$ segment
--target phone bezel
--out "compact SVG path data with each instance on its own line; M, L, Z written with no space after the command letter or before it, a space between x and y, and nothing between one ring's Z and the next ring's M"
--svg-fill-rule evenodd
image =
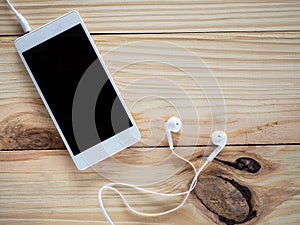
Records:
M105 159L133 144L141 140L141 135L136 124L116 86L109 72L102 59L100 54L83 21L77 11L72 11L68 13L21 37L15 40L15 46L31 78L56 127L65 145L75 164L79 170L83 170L91 166L96 163ZM82 152L76 155L74 155L50 108L39 87L22 53L27 50L37 45L46 41L78 24L81 24L92 46L117 94L125 110L133 125L133 126Z

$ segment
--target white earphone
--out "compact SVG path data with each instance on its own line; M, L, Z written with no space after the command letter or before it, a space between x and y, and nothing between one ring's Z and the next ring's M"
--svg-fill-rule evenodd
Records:
M181 129L182 125L182 124L181 120L177 117L174 116L170 118L169 119L166 124L166 132L167 138L169 145L170 149L171 149L175 148L173 146L173 142L171 134L171 132L177 132Z
M207 160L212 161L225 147L227 143L227 136L225 132L223 131L215 131L211 136L211 142L218 147L211 153L207 159Z
M181 120L178 118L173 116L167 121L166 126L166 133L170 149L175 156L181 159L189 164L193 168L195 175L192 181L188 190L184 192L176 193L171 193L169 194L152 191L133 185L124 183L110 183L105 185L99 190L98 197L100 208L104 216L110 225L114 225L105 208L102 199L102 194L105 189L109 189L115 191L121 198L130 211L142 216L159 216L167 214L172 212L182 207L185 203L188 197L191 192L195 187L197 183L198 177L203 170L221 151L226 146L227 140L227 134L223 131L215 131L211 136L211 142L218 147L209 155L209 156L206 160L197 171L195 167L191 162L179 155L174 151L173 142L171 132L177 132L181 130L182 124ZM146 213L140 212L131 207L130 205L120 191L112 186L119 185L133 188L139 191L166 197L177 196L185 195L185 196L181 203L176 207L166 211L159 213Z

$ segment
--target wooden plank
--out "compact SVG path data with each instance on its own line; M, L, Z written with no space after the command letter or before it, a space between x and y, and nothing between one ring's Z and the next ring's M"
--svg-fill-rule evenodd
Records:
M164 123L171 115L179 115L183 121L182 134L174 134L175 145L208 145L210 133L216 129L227 129L229 144L266 144L299 143L300 129L300 44L300 33L278 33L264 34L250 33L246 34L232 33L224 34L198 34L168 35L163 37L157 35L93 36L97 45L102 53L103 57L142 133L143 139L137 146L166 146L167 142L165 136ZM0 149L44 149L63 148L64 146L13 46L14 37L1 37L0 45Z
M15 0L11 3L22 13L34 29L72 10L78 10L86 23L88 28L91 33L143 33L188 32L242 31L295 31L300 29L300 5L298 0L283 1L277 0L262 1L256 0L251 0L244 1L238 0L222 1L218 0L206 1L199 1L191 0L183 2L178 0L158 1L143 1L133 0L125 2L121 0L85 1L76 0L71 2L59 0L53 1L38 1L34 0L20 1ZM0 35L23 34L14 16L3 1L0 7Z
M160 182L148 184L147 188L166 192L185 191L193 175L191 168L171 156L169 150L165 148L161 148L153 150L130 148L103 162L98 166L82 172L76 169L66 151L59 150L29 151L0 151L0 224L91 224L106 224L98 206L97 197L98 189L110 179L116 181L147 184L149 176ZM300 223L300 211L299 145L277 146L226 147L220 155L203 173L196 188L183 208L174 213L162 217L152 218L140 217L130 213L121 202L120 198L112 192L106 190L104 198L107 209L113 220L119 224L226 224L219 221L223 220L228 224L235 224L244 220L243 224L270 224L276 220L276 224L288 224L295 225ZM140 210L158 212L176 205L181 198L173 198L167 199L144 195L134 190L121 188L123 192L131 203ZM191 159L196 167L201 166L205 148L198 148L184 147L175 149L179 154ZM146 160L150 158L158 160L154 163Z

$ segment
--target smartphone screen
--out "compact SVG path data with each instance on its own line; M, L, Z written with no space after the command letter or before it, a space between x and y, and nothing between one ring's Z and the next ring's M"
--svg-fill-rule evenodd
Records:
M22 53L24 58L34 77L58 125L70 147L74 155L76 155L101 142L133 126L132 122L129 117L110 80L86 34L81 24L79 24Z

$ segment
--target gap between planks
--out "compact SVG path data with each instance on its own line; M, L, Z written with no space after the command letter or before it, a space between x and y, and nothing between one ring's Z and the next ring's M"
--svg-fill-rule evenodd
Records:
M277 143L275 144L226 144L227 147L238 147L257 146L283 146L281 145L290 146L295 146L300 145L300 143ZM48 150L55 151L64 151L68 149L64 148L45 148L43 149L2 149L0 150L4 152L13 151L50 151ZM136 149L145 149L149 148L154 149L152 148L163 149L168 148L168 146L130 146L123 150L126 150L127 148ZM179 145L173 147L178 148L184 147L182 148L193 148L197 147L201 148L204 147L208 147L204 145ZM216 145L207 145L213 147Z

